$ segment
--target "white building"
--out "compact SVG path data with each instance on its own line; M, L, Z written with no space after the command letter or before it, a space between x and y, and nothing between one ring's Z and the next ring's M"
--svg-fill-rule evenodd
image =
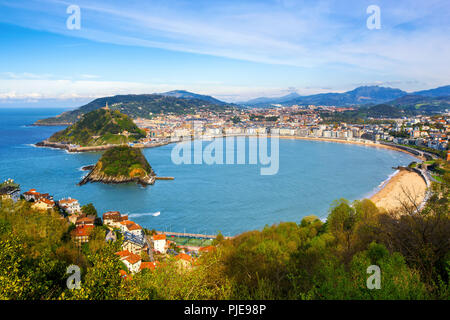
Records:
M58 203L61 208L67 213L72 215L73 214L77 214L81 213L81 208L79 203L78 200L74 199L70 198L60 200Z
M153 242L153 246L154 250L159 252L164 253L166 252L166 235L164 234L157 234L152 237Z

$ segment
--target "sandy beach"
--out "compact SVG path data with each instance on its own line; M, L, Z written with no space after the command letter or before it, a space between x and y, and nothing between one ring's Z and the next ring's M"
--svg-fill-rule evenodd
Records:
M385 186L380 191L370 198L379 208L383 208L389 211L402 208L402 203L412 204L410 199L413 199L418 205L422 202L425 196L427 186L423 178L418 173L405 170L401 170L387 182Z

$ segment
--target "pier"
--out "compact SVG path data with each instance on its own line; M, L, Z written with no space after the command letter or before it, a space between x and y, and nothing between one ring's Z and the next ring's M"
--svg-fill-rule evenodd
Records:
M206 239L214 239L218 236L216 235L209 235L201 234L185 233L175 232L159 231L155 231L159 234L164 234L168 236L187 237L197 238ZM231 239L235 237L230 237L224 236L225 239Z

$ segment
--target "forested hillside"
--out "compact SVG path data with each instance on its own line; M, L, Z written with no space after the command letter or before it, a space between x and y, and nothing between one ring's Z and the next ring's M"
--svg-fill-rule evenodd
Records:
M7 299L376 299L449 299L450 247L450 220L448 208L450 176L446 173L441 184L433 185L434 194L425 209L418 213L413 205L396 212L382 212L369 200L356 201L352 204L345 200L338 200L331 205L328 220L324 223L311 215L298 222L288 222L244 233L231 240L225 240L219 236L216 242L217 249L201 256L192 269L180 270L174 259L168 258L153 270L144 270L124 280L119 274L119 270L124 268L115 252L119 250L120 242L105 243L105 227L95 226L90 243L84 245L80 251L74 247L69 239L70 226L56 214L32 211L28 202L20 201L16 204L8 200L0 203L0 299ZM81 290L69 290L66 286L66 267L72 264L78 265L82 271ZM381 288L371 290L367 288L367 268L373 265L379 266L381 273Z

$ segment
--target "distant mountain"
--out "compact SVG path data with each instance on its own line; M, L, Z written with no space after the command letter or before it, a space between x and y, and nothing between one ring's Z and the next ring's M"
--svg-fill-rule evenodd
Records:
M404 111L390 105L386 104L381 104L373 106L372 106L367 109L367 115L368 117L377 118L399 118L403 116L404 116ZM360 110L363 111L363 109Z
M134 141L144 137L146 134L136 126L132 119L116 110L112 110L98 109L83 115L79 121L63 130L55 133L47 140L54 143L74 144L84 146L95 146L109 144L122 144Z
M277 104L281 104L287 102L296 98L301 97L298 93L294 92L284 96L271 98L266 97L262 97L254 99L253 99L243 102L238 103L241 105L250 106L266 105Z
M440 112L446 109L450 109L450 95L441 97L423 96L414 94L410 94L385 103L392 106L408 111L412 113L433 113Z
M414 92L413 91L412 95L417 95L424 96L433 97L450 96L450 85L446 85L448 86L443 86L433 89L425 90Z
M308 105L341 106L369 104L377 104L398 98L407 94L406 92L399 89L395 89L386 87L374 86L363 86L343 93L326 93L304 96L298 96L292 99L276 102L286 106L299 105ZM262 102L251 105L257 107L269 106L274 103L270 100L262 100ZM253 101L258 101L258 99L254 99Z
M227 105L227 103L207 95L202 95L182 90L173 90L175 91L163 92L165 93L160 93L160 95L170 97L180 98L187 99L193 99L202 100L213 104L220 105Z
M149 94L133 95L118 95L110 97L105 97L96 99L85 105L75 110L66 112L52 118L44 119L37 121L34 125L69 125L74 123L80 119L84 114L105 107L106 103L111 110L117 110L133 118L141 117L148 118L153 114L165 113L184 114L192 114L199 110L205 110L216 111L223 110L233 106L222 103L210 102L203 99L191 98L181 98L158 94Z

